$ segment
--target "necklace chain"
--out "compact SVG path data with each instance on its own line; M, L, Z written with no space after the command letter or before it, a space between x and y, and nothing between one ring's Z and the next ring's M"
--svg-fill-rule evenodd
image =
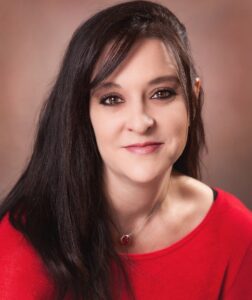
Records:
M119 244L122 246L128 246L132 244L133 242L133 235L135 236L141 232L141 231L148 222L153 215L160 207L166 198L166 195L161 201L157 201L153 206L148 214L145 219L143 223L138 226L135 230L133 229L130 233L122 234L122 233L115 224L113 221L112 224L118 233L119 235ZM171 182L171 176L167 187L166 194L167 195Z
M131 244L132 244L133 239L133 235L136 236L144 227L148 222L154 213L155 212L156 212L161 205L165 198L165 196L162 201L157 201L154 205L149 213L142 224L141 224L134 230L129 233L123 235L115 225L113 222L113 224L120 236L119 243L123 246L127 246Z

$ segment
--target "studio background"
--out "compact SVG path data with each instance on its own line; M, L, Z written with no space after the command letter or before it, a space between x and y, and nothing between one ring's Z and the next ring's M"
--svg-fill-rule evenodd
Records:
M217 186L233 193L252 209L252 191L251 187L252 171L252 117L252 39L251 35L252 23L252 0L213 0L209 1L193 0L164 0L158 2L165 5L175 13L187 27L195 61L203 82L205 93L204 116L208 149L208 153L204 153L203 181L213 186ZM27 0L0 0L0 183L0 197L4 196L17 180L28 161L32 148L36 124L41 106L50 90L55 78L66 47L71 36L76 27L92 14L108 5L118 3L118 1L43 0L39 1Z

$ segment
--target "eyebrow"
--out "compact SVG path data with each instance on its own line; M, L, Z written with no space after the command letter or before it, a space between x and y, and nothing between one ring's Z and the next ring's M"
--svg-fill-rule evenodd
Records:
M172 82L178 85L180 82L177 76L175 75L167 75L163 76L160 76L155 78L151 80L146 84L151 85L153 85L169 81L170 82ZM122 87L118 84L113 82L103 82L99 84L93 89L92 94L98 90L104 88L104 89L115 88L120 88Z

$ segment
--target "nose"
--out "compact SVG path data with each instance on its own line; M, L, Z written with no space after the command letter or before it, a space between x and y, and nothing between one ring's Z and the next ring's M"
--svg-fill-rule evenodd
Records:
M151 128L154 126L155 122L154 118L148 114L142 109L141 109L137 111L131 111L130 114L127 124L127 128L129 131L133 131L137 133L142 134L146 132Z

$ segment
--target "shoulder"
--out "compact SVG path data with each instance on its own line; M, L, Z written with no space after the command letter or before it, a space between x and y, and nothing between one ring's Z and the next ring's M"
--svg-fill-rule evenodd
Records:
M248 217L248 221L252 221L252 213L238 197L220 188L216 187L215 186L215 189L218 193L218 198L221 202L222 206L231 213L235 215L232 216L240 218L239 217L243 216L244 218L244 216Z
M244 240L250 240L252 243L252 213L245 205L241 200L234 195L219 188L215 188L218 193L217 199L219 208L216 216L222 221L223 227L233 238L237 238L240 243Z
M183 204L191 207L192 215L195 219L203 220L208 213L211 212L211 223L213 227L218 226L218 231L222 231L222 234L229 238L230 234L230 240L243 240L247 242L252 240L252 213L244 204L240 199L230 193L218 188L213 188L217 192L217 196L213 202L214 196L213 189L202 182L191 177L179 174L175 174L175 184L179 193L181 200Z
M8 214L1 219L0 224L0 266L1 264L0 273L0 299L6 300L19 299L28 299L32 300L42 296L48 299L53 299L49 297L53 292L53 285L51 280L50 280L44 265L38 254L22 234L13 227L9 220ZM23 294L22 298L19 297Z
M212 189L208 186L202 182L189 176L174 172L172 175L171 186L173 189L173 196L176 201L179 205L181 207L185 210L186 214L190 216L190 220L191 218L195 224L200 223L204 219L208 212L211 208L213 204L214 194Z
M39 259L31 245L29 243L23 235L23 234L14 228L9 219L9 215L7 213L2 219L0 222L0 260L2 261L4 257L6 261L8 258L19 257L21 253L27 258L31 259L35 259L39 262Z
M214 221L218 224L219 236L221 243L222 249L225 249L225 256L228 260L229 278L225 294L225 299L252 299L252 288L250 283L250 279L252 275L252 213L243 203L240 199L228 192L224 191L220 188L216 188L218 194L217 198L218 208L216 212Z
M189 201L191 200L198 204L201 204L198 201L202 203L207 201L210 205L213 201L213 191L209 186L202 182L196 179L186 175L177 172L173 172L172 177L172 182L174 182L174 184L176 192L182 200Z

